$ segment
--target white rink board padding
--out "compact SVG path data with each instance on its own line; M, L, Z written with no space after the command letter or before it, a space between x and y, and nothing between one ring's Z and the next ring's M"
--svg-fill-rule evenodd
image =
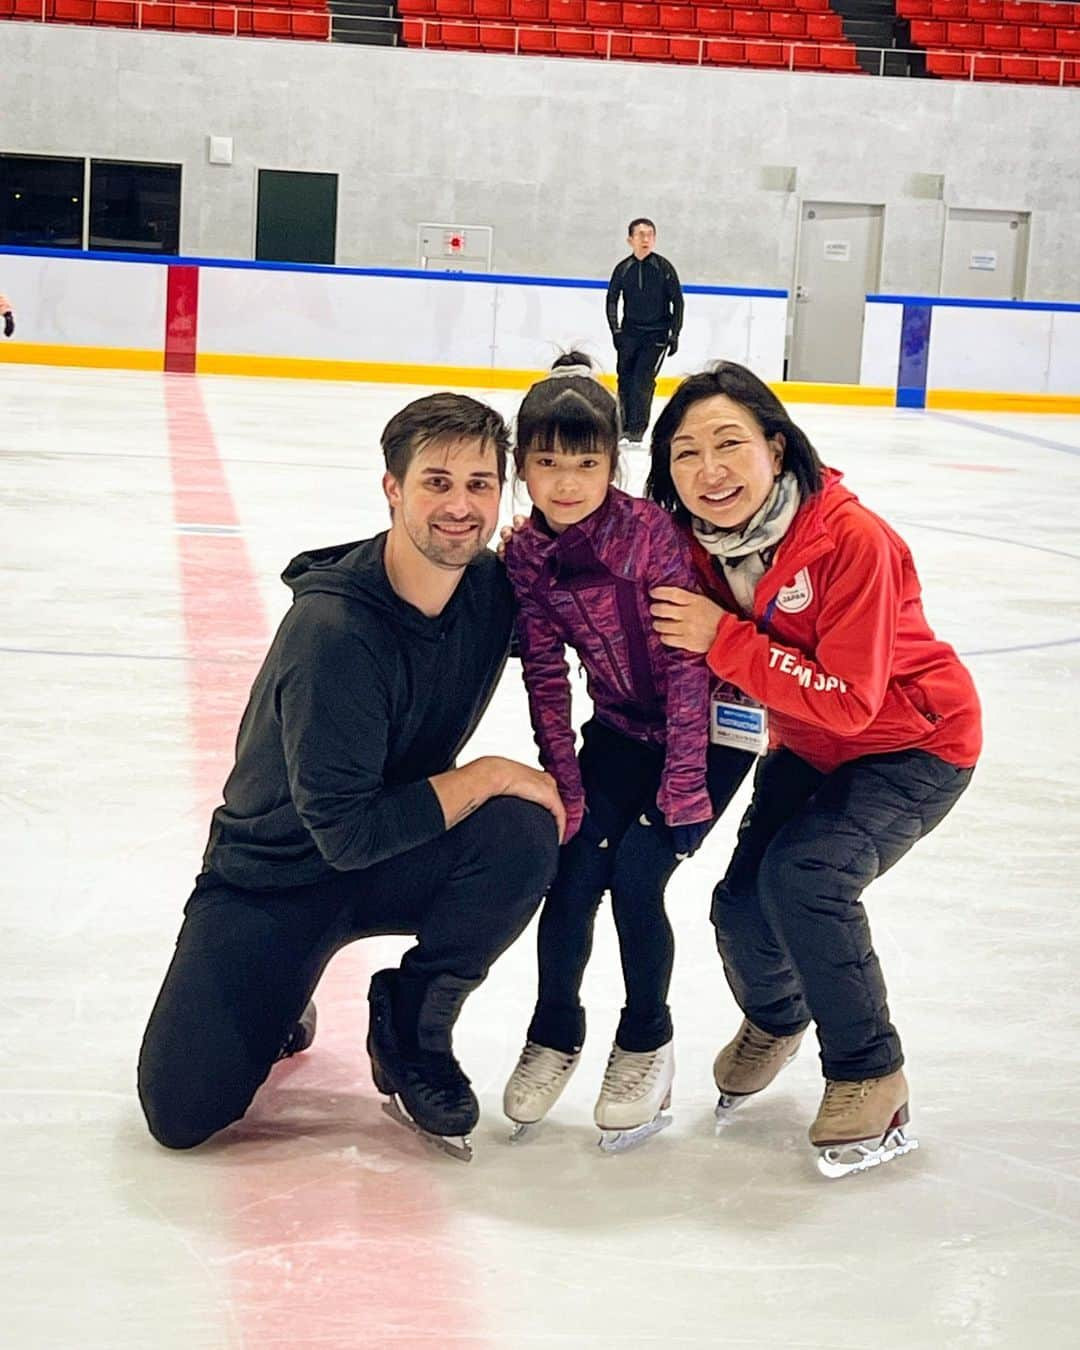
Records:
M866 386L895 386L897 380L901 329L903 317L903 304L872 303L868 301L865 307L864 329L859 384Z
M494 366L500 369L545 369L560 352L575 347L589 354L604 370L613 371L616 359L606 320L606 290L599 288L500 283L496 297ZM689 292L685 296L685 319L678 352L663 363L663 376L676 377L695 372L714 360L725 359L747 364L766 380L782 379L786 298L729 292Z
M290 358L490 367L495 285L484 282L468 284L405 276L389 277L327 272L221 267L213 266L200 269L199 350L206 353L263 355Z
M1056 311L1051 316L1051 339L1046 388L1049 392L1075 394L1080 393L1080 311Z
M148 263L100 261L81 253L69 258L4 254L0 259L0 291L11 299L17 318L17 337L20 342L125 349L162 350L164 338L167 268Z
M1072 388L1048 389L1047 378L1049 368L1053 311L934 306L927 378L927 389L997 390L1021 393L1080 393L1080 371L1074 366Z

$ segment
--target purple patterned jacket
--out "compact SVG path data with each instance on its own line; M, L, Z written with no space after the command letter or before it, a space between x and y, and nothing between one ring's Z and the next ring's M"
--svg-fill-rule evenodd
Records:
M585 803L571 720L571 696L565 647L574 648L584 667L597 720L634 740L667 747L657 804L669 826L707 821L714 814L706 785L710 674L702 656L665 647L653 631L649 609L649 589L663 584L698 591L688 544L666 512L652 502L634 498L612 486L603 505L583 521L555 536L538 510L506 547L506 567L519 606L518 638L535 737L543 767L555 778L572 826L578 825Z

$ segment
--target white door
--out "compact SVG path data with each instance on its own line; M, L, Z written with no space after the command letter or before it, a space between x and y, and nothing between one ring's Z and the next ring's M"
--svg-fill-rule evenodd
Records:
M793 315L793 330L788 369L788 379L820 382L857 384L859 380L866 294L875 292L879 283L884 208L879 205L804 202L802 206Z
M992 299L1022 299L1025 293L1028 247L1029 213L950 208L947 215L941 272L940 295Z

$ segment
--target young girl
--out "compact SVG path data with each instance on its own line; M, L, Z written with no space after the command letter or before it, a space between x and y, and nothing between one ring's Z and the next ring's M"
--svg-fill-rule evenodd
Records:
M605 889L611 891L627 997L594 1112L603 1147L620 1147L662 1128L673 1077L672 1022L667 1002L674 942L663 904L665 887L677 864L698 846L750 768L747 752L708 744L709 672L700 656L666 649L652 631L649 609L650 587L694 585L690 549L664 510L612 487L618 464L619 419L614 399L593 376L588 358L572 352L558 361L550 376L532 387L519 410L515 462L535 507L529 521L507 544L506 564L519 606L519 642L533 725L543 767L556 779L568 818L558 874L544 905L539 928L539 995L524 1049L504 1093L504 1111L516 1124L515 1137L548 1114L576 1067L586 1032L579 994L597 909ZM582 729L582 750L576 755L565 647L573 648L585 672L595 713Z

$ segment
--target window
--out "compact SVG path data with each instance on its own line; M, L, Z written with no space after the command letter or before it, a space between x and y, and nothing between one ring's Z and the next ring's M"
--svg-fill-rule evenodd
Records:
M18 246L81 249L83 236L84 160L78 158L0 154L0 243Z
M179 253L179 230L181 165L92 160L90 172L90 250L174 254Z

